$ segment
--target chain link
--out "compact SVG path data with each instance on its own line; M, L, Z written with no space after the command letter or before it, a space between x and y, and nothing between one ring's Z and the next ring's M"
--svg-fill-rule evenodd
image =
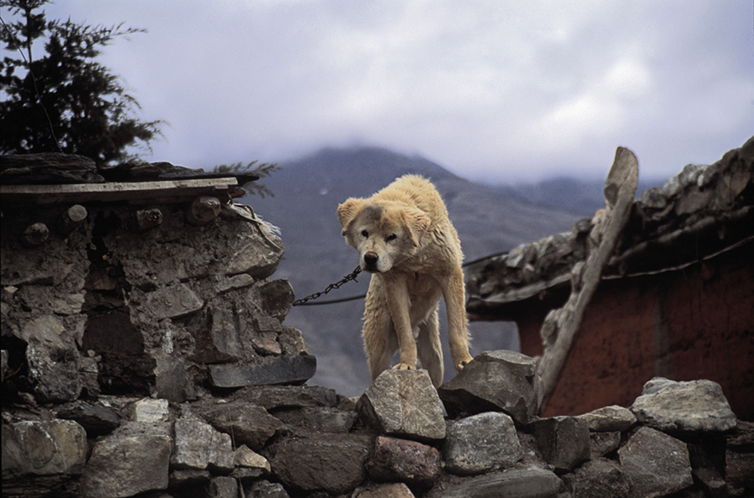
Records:
M307 303L308 301L316 299L323 295L328 293L334 289L338 289L342 285L349 281L353 280L355 281L358 274L362 271L360 266L357 266L355 270L351 273L342 278L341 280L326 287L323 291L315 293L311 295L297 300L292 303L293 306L303 305Z

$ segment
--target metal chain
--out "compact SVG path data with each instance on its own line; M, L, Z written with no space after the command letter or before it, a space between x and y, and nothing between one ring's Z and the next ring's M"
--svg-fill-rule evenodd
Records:
M352 280L356 280L357 275L362 271L360 266L357 266L355 270L351 273L342 278L341 280L326 287L323 291L315 293L311 295L297 300L292 303L293 306L303 305L309 301L319 298L320 296L328 293L332 290L338 288L345 283Z

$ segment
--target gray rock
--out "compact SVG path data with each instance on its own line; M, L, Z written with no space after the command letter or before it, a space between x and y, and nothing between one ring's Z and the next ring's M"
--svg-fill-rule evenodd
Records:
M73 315L81 312L84 301L84 294L76 292L66 292L59 288L49 286L35 285L25 285L19 289L17 295L25 307L32 309L38 309L53 313L59 316L64 316Z
M358 494L354 494L354 498L415 498L415 496L407 485L403 483L392 483L390 484L384 484L375 486L358 492Z
M162 422L168 421L169 415L169 404L167 399L160 399L144 398L135 402L129 408L130 419L137 422L149 423Z
M339 397L333 389L316 386L249 386L238 391L233 398L237 400L255 404L269 410L274 410L286 408L319 407L336 407L339 402Z
M231 364L209 365L211 383L217 387L228 388L258 385L292 384L305 382L316 373L316 358L311 355L302 355L293 357L271 357L263 363L253 365Z
M196 469L175 469L170 472L169 479L169 488L173 489L180 488L188 488L205 487L210 480L212 475L209 471Z
M5 379L6 372L9 371L8 360L9 356L8 351L9 350L3 349L0 352L0 382L3 382Z
M2 425L2 468L4 477L7 471L14 474L34 474L41 475L64 474L77 474L82 472L86 460L87 448L86 432L83 427L74 421L54 419L47 421L25 421Z
M366 467L371 477L379 481L399 481L422 487L429 486L440 474L442 463L440 452L436 448L414 441L383 436L379 436L376 440L374 453L372 457L367 463Z
M445 438L446 428L441 402L426 370L386 370L380 374L360 398L357 407L359 412L369 424L386 434L400 436L421 441L441 440Z
M88 437L92 438L110 433L120 425L121 421L121 417L116 411L109 407L98 403L91 403L79 400L72 403L65 405L58 410L57 417L62 419L73 420L82 426L86 431Z
M234 466L234 455L230 436L216 430L210 425L198 420L186 419L175 420L174 427L175 434L174 441L174 449L170 459L171 465L177 468L184 468L205 469L212 465L216 467L233 470Z
M288 424L308 430L317 432L344 433L350 431L358 417L356 411L346 411L325 407L305 407L295 409L276 411L275 417Z
M144 306L157 320L168 318L177 318L185 316L195 312L202 308L204 303L185 283L160 288L147 294Z
M435 488L427 494L427 498L479 498L502 497L531 498L556 498L563 484L555 473L536 467L510 469L465 479L459 484L445 486L440 489Z
M601 458L587 462L570 474L563 476L564 481L573 498L628 498L630 490L630 482L616 462Z
M80 395L82 388L82 383L78 366L78 353L74 346L64 345L60 346L32 339L27 345L26 354L30 377L36 384L35 389L36 393L43 401L64 402L76 400Z
M365 463L369 455L369 438L350 434L335 438L326 435L313 435L309 437L285 438L271 445L266 451L274 474L286 485L307 491L322 490L338 494L343 494L355 488L366 477Z
M252 288L252 299L260 309L262 314L270 317L274 317L282 321L288 313L295 298L295 294L291 285L287 279L279 279L268 282L262 282Z
M665 432L685 432L708 431L723 432L736 428L736 416L731 410L719 384L708 380L700 380L685 382L676 382L665 379L654 379L646 384L642 395L637 398L631 408L637 419L641 423Z
M514 422L509 416L498 412L487 412L459 420L449 427L445 447L446 464L448 471L461 475L471 475L498 469L503 469L513 466L523 455L523 451L517 435Z
M590 443L589 430L586 422L576 417L561 416L537 420L532 423L530 427L536 439L540 451L545 461L553 466L558 470L571 470L590 458Z
M208 498L238 498L238 483L235 478L224 476L211 478L207 491Z
M283 428L283 424L277 418L272 416L262 407L241 401L233 401L221 404L216 404L213 399L213 403L194 406L194 411L201 416L217 429L227 434L233 434L236 444L245 444L255 451L261 450L276 431Z
M578 416L578 417L586 422L590 431L626 431L636 423L636 418L631 410L616 405L612 405L598 409L588 413Z
M235 450L234 461L236 466L239 467L264 470L268 473L271 471L271 467L266 458L250 449L245 445L241 445Z
M507 412L518 424L525 424L532 420L537 409L537 403L534 382L535 368L536 364L534 358L512 351L500 350L481 353L456 376L438 388L438 392L445 405L449 415L454 416L460 413L479 413L493 410Z
M246 498L289 498L289 495L280 483L272 483L263 479L262 481L256 481L248 486L244 486L244 493Z
M736 433L727 437L725 456L725 474L727 482L733 496L743 496L746 489L750 491L754 489L754 445L754 422L738 421L738 425Z
M206 316L203 312L200 318L202 325L194 334L195 344L193 360L202 363L224 363L244 358L243 350L236 324L239 319L238 315L229 310L219 309L212 307L207 310Z
M590 452L591 458L596 458L604 456L618 449L621 439L621 433L616 431L616 432L589 432L590 444Z
M216 291L218 295L229 291L230 290L239 289L251 286L256 280L248 274L242 273L225 279L217 284Z
M188 372L183 359L172 356L161 356L156 358L155 379L155 390L158 397L176 403L182 403L188 400L196 399L196 392L193 381Z
M275 272L284 252L284 247L278 238L274 237L275 244L271 243L261 236L258 231L254 231L237 239L234 253L231 255L225 270L225 275L230 276L245 273L259 280L270 277Z
M629 478L632 485L629 496L637 498L647 498L667 495L683 489L693 484L688 449L684 443L670 436L649 427L641 427L632 434L624 446L618 450L619 460L624 473Z
M168 474L171 449L171 439L165 427L133 422L122 427L94 444L91 455L80 481L80 490L82 498L113 498L128 497L145 491L166 489L169 482Z

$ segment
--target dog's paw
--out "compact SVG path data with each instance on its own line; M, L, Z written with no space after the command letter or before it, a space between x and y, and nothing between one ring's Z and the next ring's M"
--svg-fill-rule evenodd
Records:
M456 371L457 373L464 369L472 360L474 358L469 357L468 359L462 360L456 364Z
M397 363L393 368L393 369L400 370L414 370L417 368L413 365L412 365L405 363Z

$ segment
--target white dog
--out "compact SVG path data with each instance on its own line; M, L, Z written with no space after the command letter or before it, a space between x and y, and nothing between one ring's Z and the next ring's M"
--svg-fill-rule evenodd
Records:
M441 295L445 299L448 317L450 351L456 371L460 371L472 358L468 351L469 339L465 309L465 291L461 264L463 256L458 236L448 217L447 210L439 194L430 182L419 176L405 175L368 199L350 198L338 207L338 215L346 242L359 251L361 268L372 274L365 307L363 337L372 379L388 368L396 351L401 351L397 369L416 369L417 361L427 370L434 385L439 387L443 378L443 358L439 334L438 308Z

